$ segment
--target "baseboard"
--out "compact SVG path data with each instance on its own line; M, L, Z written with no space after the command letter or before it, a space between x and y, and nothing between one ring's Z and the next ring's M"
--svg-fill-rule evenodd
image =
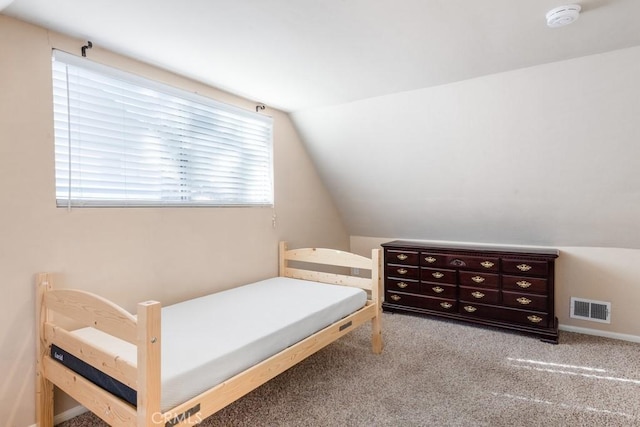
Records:
M88 409L81 405L78 405L55 416L54 419L54 424L56 425L65 421L67 421L88 411Z
M640 336L631 335L605 331L594 329L564 325L559 325L559 329L563 331L581 333L581 334L598 336L615 339L633 342L640 343Z
M79 405L72 408L54 416L54 425L57 425L65 421L67 421L88 411L84 406ZM38 427L34 424L28 427Z

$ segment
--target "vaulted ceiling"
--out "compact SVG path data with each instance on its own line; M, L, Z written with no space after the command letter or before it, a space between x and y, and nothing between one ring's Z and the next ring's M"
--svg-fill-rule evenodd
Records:
M638 175L640 152L633 136L640 134L638 97L640 68L640 0L575 0L583 8L577 23L553 29L546 26L545 12L564 3L553 0L189 0L141 0L122 2L103 0L0 0L1 13L79 38L290 113L352 234L409 238L535 244L640 247L640 237L628 231L640 214L640 179Z

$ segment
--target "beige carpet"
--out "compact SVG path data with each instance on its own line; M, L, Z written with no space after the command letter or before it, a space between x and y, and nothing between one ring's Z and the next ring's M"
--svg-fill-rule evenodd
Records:
M385 350L381 356L370 353L369 326L363 327L326 348L203 422L202 427L225 426L501 426L640 426L640 344L570 333L561 332L559 345L543 343L531 336L423 317L384 313ZM92 415L85 414L61 425L65 427L98 426L106 425Z

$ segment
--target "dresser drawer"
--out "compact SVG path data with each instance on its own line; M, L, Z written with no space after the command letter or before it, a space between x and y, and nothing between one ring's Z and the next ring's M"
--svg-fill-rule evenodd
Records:
M548 263L545 261L535 261L516 259L510 259L502 258L502 271L506 273L512 273L537 276L539 275L543 276L548 274Z
M460 302L459 309L459 313L469 317L477 317L491 320L512 322L533 327L540 327L547 328L549 325L549 317L547 313L521 310L504 307L499 307L487 305L464 302Z
M543 278L535 278L519 276L502 275L502 288L508 290L516 290L534 293L547 293L548 288L547 285L547 279Z
M498 311L498 319L512 322L534 327L549 327L549 317L547 313L536 312L505 308L503 308Z
M499 258L495 257L460 256L447 256L447 265L453 267L470 270L487 271L499 271Z
M385 281L385 289L389 291L398 291L412 293L420 293L420 283L418 280L402 279L397 279L387 278Z
M506 306L538 311L542 311L546 312L548 308L548 299L546 295L525 294L520 292L513 292L503 291L502 295L503 297L503 304Z
M427 283L422 282L421 287L421 293L425 295L443 298L448 298L453 299L457 298L457 287L454 285Z
M385 276L392 278L396 278L419 279L420 273L420 268L416 266L404 265L391 264L387 264L385 268Z
M419 265L419 252L417 251L402 250L388 249L386 252L386 256L385 258L387 263L399 264L410 265Z
M450 299L434 298L423 296L410 294L406 294L398 292L386 292L385 298L385 302L404 306L455 313L457 312L457 303L455 299Z
M405 306L421 307L421 297L413 294L407 294L400 292L393 291L387 290L385 293L385 302L392 304L397 304Z
M456 285L456 271L454 270L432 268L428 268L422 267L421 270L420 277L423 282L441 283Z
M425 297L422 298L423 308L431 310L446 312L455 313L457 312L458 302L454 299L445 299Z
M442 254L429 252L420 252L420 265L424 267L447 267L447 256Z
M463 302L461 300L459 308L459 313L464 315L476 317L489 318L494 318L497 308L492 306L477 303Z
M496 289L486 288L482 288L460 287L459 296L460 301L466 301L489 304L498 304L499 300L500 292Z
M473 272L459 271L460 285L463 286L472 286L470 287L479 286L493 287L497 288L499 283L499 275L497 274L485 273Z

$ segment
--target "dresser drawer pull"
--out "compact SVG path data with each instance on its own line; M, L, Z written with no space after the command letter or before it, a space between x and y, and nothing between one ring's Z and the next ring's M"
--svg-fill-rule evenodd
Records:
M443 302L439 304L443 307L443 308L448 309L452 307L453 305L451 303L445 302Z
M402 289L406 288L407 286L408 288L408 284L404 282L400 282L396 284L398 285L397 286Z
M399 268L398 270L397 268L397 272L401 275L407 274L408 270L403 268Z
M439 279L445 276L444 275L444 274L440 272L436 272L432 273L433 274L431 275L435 278Z
M440 293L444 292L445 289L442 288L438 286L434 287L433 286L432 290L437 293Z
M523 305L527 305L531 303L531 300L527 298L523 297L521 297L516 300L516 301Z
M456 266L466 266L466 263L463 261L459 259L455 259L451 261L450 264Z
M531 286L532 284L532 283L525 280L522 280L515 283L520 287L525 289Z
M517 265L517 267L519 270L524 272L528 271L532 269L532 266L531 266L527 264L521 264Z
M484 278L480 276L475 276L471 278L474 282L479 283L481 283L485 281L485 278Z
M490 268L494 266L495 264L492 262L488 261L484 261L480 263L482 264L481 265L486 268Z
M480 292L476 291L471 294L471 295L476 298L479 299L484 297L486 295Z
M464 308L466 311L471 313L476 311L477 309L476 307L470 306L464 306Z
M528 320L534 323L538 323L542 321L542 318L538 316L534 315L532 315L527 317Z
M407 259L408 257L407 255L403 254L398 254L397 257L398 259L403 261Z
M428 256L430 257L425 257L425 261L429 263L433 263L437 261L437 259L433 257Z
M394 294L390 296L391 299L395 301L398 301L402 298L398 295Z

